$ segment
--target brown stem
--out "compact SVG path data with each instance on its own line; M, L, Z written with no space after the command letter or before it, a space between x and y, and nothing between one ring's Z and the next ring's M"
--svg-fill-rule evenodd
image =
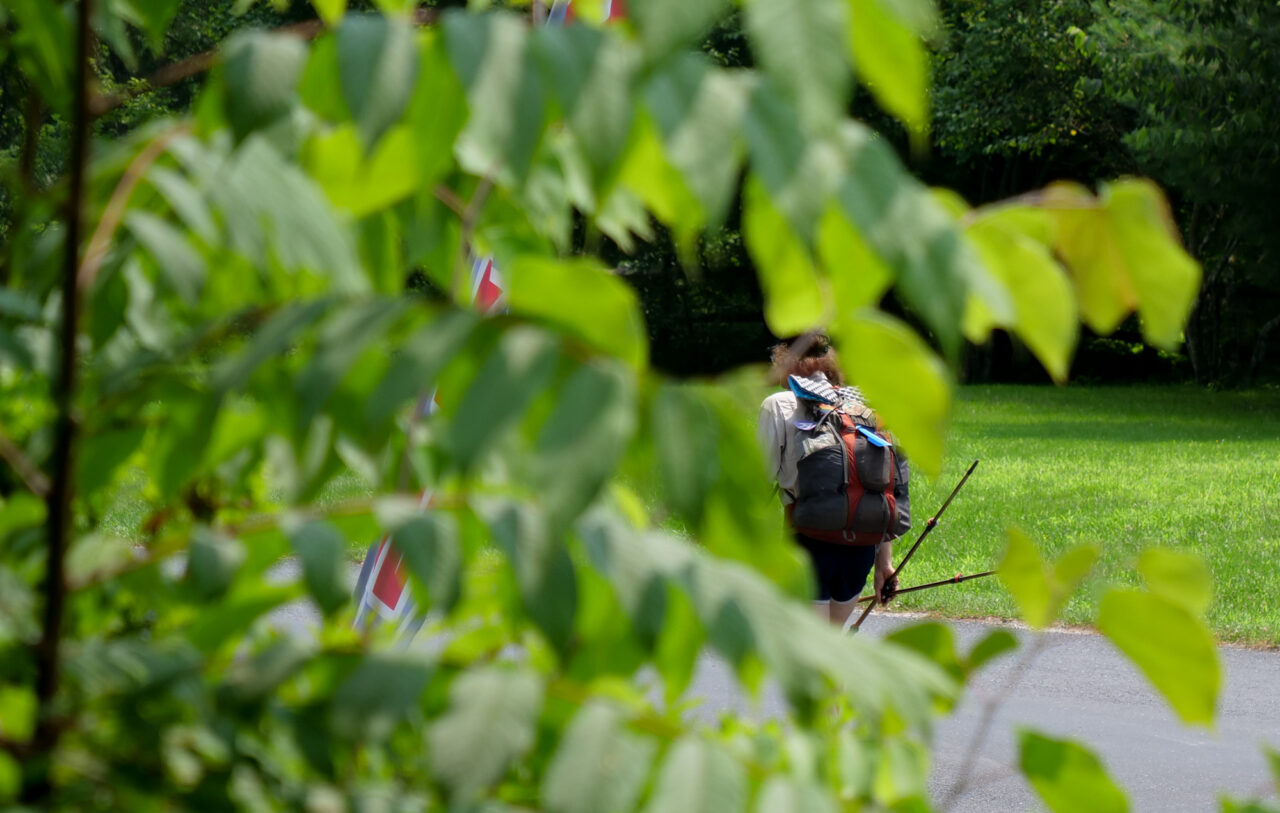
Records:
M32 742L33 753L23 777L22 800L28 804L42 802L51 792L51 758L59 736L54 707L59 684L61 634L66 600L65 554L71 532L74 461L77 427L74 406L76 386L76 345L79 319L78 258L83 228L83 213L88 161L90 56L92 45L91 19L95 0L80 0L76 31L75 95L70 138L70 185L66 201L66 232L63 263L59 360L55 392L56 411L51 483L47 500L47 557L44 584L43 627L35 652L37 717Z
M0 431L0 458L4 459L32 493L41 498L47 499L50 488L49 480L45 475L26 455L21 449Z
M115 189L90 239L77 273L77 286L81 293L88 291L122 219L133 191L152 164L157 160L174 138L189 131L189 126L184 124L164 131L154 139L132 160Z

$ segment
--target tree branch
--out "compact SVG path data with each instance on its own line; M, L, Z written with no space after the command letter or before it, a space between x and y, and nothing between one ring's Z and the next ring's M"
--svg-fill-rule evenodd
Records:
M90 59L93 35L90 22L94 12L94 0L80 0L76 29L75 95L70 138L70 185L66 201L66 229L63 264L59 361L54 395L56 408L52 481L47 497L47 555L44 579L43 630L35 648L37 718L31 745L30 768L24 773L21 799L26 804L39 804L52 793L52 755L61 731L56 721L55 702L59 684L61 638L66 597L65 555L72 527L72 498L77 421L74 414L77 364L76 345L79 323L78 259L83 227L83 213L87 173L90 120Z
M6 461L31 492L42 499L47 499L50 488L49 480L45 475L26 455L21 449L0 431L0 457Z

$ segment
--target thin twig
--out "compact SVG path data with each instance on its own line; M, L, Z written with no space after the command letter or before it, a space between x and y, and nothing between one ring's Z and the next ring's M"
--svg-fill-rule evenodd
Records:
M457 254L451 276L451 289L456 299L462 270L466 256L471 250L470 243L481 210L494 185L490 177L486 176L482 178L461 216L461 229Z
M1045 645L1046 636L1042 633L1037 636L1035 643L1026 652L1014 668L1005 684L999 692L988 695L983 703L982 716L977 729L965 751L965 759L959 771L955 782L941 802L940 809L947 810L972 787L972 778L979 757L984 746L999 707L1003 699L1008 697L1025 676Z
M2 433L0 433L0 457L5 460L33 494L43 499L47 499L51 487L47 476L26 455L23 450Z
M125 213L131 195L152 164L161 156L173 139L190 131L190 125L179 124L159 134L132 160L115 188L87 246L77 273L77 286L82 294L88 290L97 274Z
M52 792L52 754L61 733L55 719L55 702L59 686L62 629L66 597L65 557L72 526L72 503L77 422L75 413L77 353L80 301L77 279L79 248L82 240L84 201L88 168L90 56L93 36L90 22L94 12L94 0L80 0L76 29L75 97L70 138L70 185L66 201L66 231L64 247L58 376L54 392L56 410L51 484L47 498L47 555L44 579L44 604L41 636L35 647L35 690L37 714L32 741L31 768L25 772L21 796L23 803L38 805Z

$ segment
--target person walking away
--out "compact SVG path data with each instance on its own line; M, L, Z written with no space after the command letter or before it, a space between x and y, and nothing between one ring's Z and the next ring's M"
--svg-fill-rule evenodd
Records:
M843 629L873 568L875 593L887 602L898 587L892 563L892 541L910 528L909 466L856 388L846 386L835 352L826 335L810 333L771 349L771 379L785 389L767 397L760 406L757 435L796 540L809 554L816 583L814 607L818 615Z

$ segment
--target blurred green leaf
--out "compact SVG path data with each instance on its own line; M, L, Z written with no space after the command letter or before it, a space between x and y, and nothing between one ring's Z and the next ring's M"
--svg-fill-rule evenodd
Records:
M408 401L430 391L437 377L448 361L462 352L476 325L476 317L473 312L458 309L446 311L412 334L396 348L386 374L368 400L366 414L369 421L375 424L388 420Z
M688 735L672 745L663 759L652 794L645 809L646 813L733 813L744 810L747 799L746 779L741 768L727 753L714 743Z
M219 598L225 594L247 557L244 545L238 540L232 539L201 526L195 533L188 549L185 582L197 600L206 602Z
M956 651L954 636L950 628L940 623L922 623L900 628L886 636L885 640L919 653L937 664L958 680L963 680L964 672Z
M975 671L1003 654L1017 650L1018 644L1017 638L1010 631L998 629L988 633L972 647L965 659L965 666L968 671Z
M226 599L202 612L186 629L185 638L190 645L205 653L212 653L230 642L243 640L246 633L258 619L275 608L296 597L297 593L293 588L264 585L252 585L248 587L242 582Z
M204 260L193 248L181 231L162 219L141 211L133 211L125 216L125 222L130 231L150 253L162 277L187 305L195 305L199 300L206 272Z
M672 61L671 65L651 78L644 90L645 103L660 131L665 155L672 166L679 170L681 180L702 206L702 219L714 226L722 222L732 202L742 155L737 129L746 108L746 85L731 74L713 68L702 58L687 55ZM691 13L701 13L706 5L679 3Z
M453 145L467 118L466 95L458 77L450 65L445 43L438 30L433 30L424 36L420 54L420 71L404 119L414 133L418 154L420 184L425 187L438 181L454 166Z
M189 180L180 173L161 166L154 166L147 172L147 180L163 196L186 227L192 231L199 239L207 244L214 244L220 234L208 204L203 195Z
M462 552L455 523L450 516L437 510L412 518L396 527L391 534L392 543L403 558L404 563L413 578L416 602L423 607L448 612L455 606L461 594Z
M314 654L309 646L296 637L285 635L249 657L236 659L226 673L226 679L219 691L219 697L233 703L244 705L260 702L268 698L279 686L294 675Z
M829 795L822 786L812 782L784 776L775 776L765 781L756 798L754 808L759 813L836 813L837 808Z
M894 273L870 245L861 231L836 205L830 205L824 213L818 226L817 252L827 275L831 280L832 290L840 308L847 311L876 306L893 282Z
M507 331L487 358L459 403L446 441L458 464L464 470L471 468L483 454L501 440L505 431L517 421L528 405L546 384L556 364L558 353L557 343L545 333L526 327L519 327Z
M653 742L629 732L621 714L609 705L597 702L584 706L569 723L545 773L542 789L542 800L548 810L558 813L597 813L601 811L632 810L643 788L656 748Z
M333 733L347 740L378 742L387 739L397 726L405 722L419 705L434 671L434 666L420 654L375 652L364 656L357 667L344 679L332 696L329 715Z
M449 707L428 729L427 737L432 772L450 791L453 799L468 800L500 780L513 762L525 754L535 743L536 723L542 705L544 688L542 679L532 673L497 667L479 667L458 675L449 691Z
M1138 309L1144 337L1153 344L1170 350L1178 345L1202 278L1199 265L1182 249L1163 194L1150 180L1129 180L1101 186L1096 200L1081 186L1063 182L1046 188L1043 205L1053 216L1056 227L1056 249L1072 272L1083 318L1093 330L1105 334L1112 332L1131 309Z
M801 0L797 2L782 0L750 0L745 7L745 27L751 41L753 53L765 72L796 103L803 126L818 129L833 124L848 106L851 76L844 37L849 25L848 10L844 0Z
M602 364L583 364L575 370L561 388L556 406L539 432L534 452L532 486L540 495L543 506L554 524L561 524L575 517L593 501L614 470L636 425L632 406L634 386L628 369Z
M350 15L343 20L337 32L337 49L342 95L357 124L366 148L372 149L381 137L401 116L412 95L418 72L417 44L413 32L403 23L381 15Z
M719 471L716 436L717 426L713 413L692 388L667 385L662 388L654 399L650 421L659 479L666 500L687 520L695 525L700 524L706 497L716 481Z
M1203 616L1211 604L1213 596L1212 578L1204 560L1194 554L1162 548L1148 548L1141 553L1138 560L1138 569L1150 591L1185 607L1194 615Z
M1114 783L1097 757L1084 747L1072 741L1052 739L1026 729L1019 731L1020 766L1023 774L1051 811L1065 813L1085 810L1112 813L1125 813L1129 808L1128 801L1122 789Z
M325 615L330 616L350 600L351 591L347 576L347 540L332 526L323 522L308 522L290 533L291 542L301 564L303 576L309 592Z
M1074 295L1069 281L1046 245L1025 235L1003 228L999 222L979 220L965 232L973 242L985 266L1007 290L1014 306L1015 322L999 321L978 295L970 295L964 321L966 335L973 341L984 341L994 324L1010 328L1026 343L1055 381L1064 382L1067 376L1078 333L1078 317Z
M999 568L999 578L1018 603L1020 614L1029 625L1038 629L1045 627L1055 619L1060 609L1090 570L1098 555L1097 547L1088 545L1077 546L1065 552L1052 569L1048 567L1029 536L1015 526L1008 529L1008 546Z
M226 87L226 103L225 114L237 141L282 119L292 107L296 88L306 60L307 52L305 44L295 37L258 31L235 34L224 46L224 72Z
M382 337L391 323L406 311L407 306L403 299L376 299L365 302L351 303L333 313L320 327L316 348L309 362L296 381L296 391L301 406L298 416L299 428L306 427L324 408L326 403L354 363L369 346Z
M524 21L509 15L472 16L463 14L447 14L442 21L450 57L467 94L471 114L455 147L455 153L464 169L481 176L501 178L509 182L522 181L527 175L544 127L544 91L530 52L528 28Z
M321 18L327 26L333 27L340 22L346 11L348 3L347 0L311 0L312 5L316 10Z
M902 323L874 310L864 309L836 321L832 333L851 383L861 389L868 402L911 455L912 463L930 477L936 477L941 467L943 446L951 400L951 381L945 366L916 333Z
M1184 723L1212 727L1218 695L1222 684L1221 666L1213 637L1203 622L1182 604L1153 593L1117 588L1109 591L1102 597L1097 622L1100 630L1139 667Z
M627 9L630 18L636 26L647 60L654 62L676 50L697 42L715 22L729 11L730 6L727 0L711 0L707 2L691 3L684 0L653 0L649 2L634 4Z
M930 77L928 54L918 31L913 30L909 23L898 16L894 3L883 0L849 0L849 46L860 81L868 87L882 108L895 115L917 139L929 125L928 96Z
M38 89L45 103L56 109L62 107L66 102L71 82L71 56L74 52L71 22L60 3L49 0L6 0L5 5L17 23L11 42L23 73Z
M743 229L747 247L756 266L765 299L765 321L774 335L787 336L801 333L821 323L826 315L823 292L819 277L807 250L777 209L759 181L749 178L746 185L743 219Z
M573 563L560 540L553 536L543 512L530 505L504 502L496 506L486 517L494 542L512 564L523 609L557 650L564 652L569 644L578 607L578 599Z
M648 358L647 336L635 290L592 258L555 260L521 256L504 269L508 302L514 312L547 320L601 350L617 356L635 367L643 365Z
M326 313L332 303L322 300L315 300L309 302L286 305L270 317L251 339L246 349L239 354L223 359L213 370L212 383L215 390L224 393L244 388L257 368L268 360L277 357L287 349L300 331L304 330Z
M125 19L146 33L151 48L158 53L163 50L165 35L181 4L181 0L129 0L118 7L118 12Z

